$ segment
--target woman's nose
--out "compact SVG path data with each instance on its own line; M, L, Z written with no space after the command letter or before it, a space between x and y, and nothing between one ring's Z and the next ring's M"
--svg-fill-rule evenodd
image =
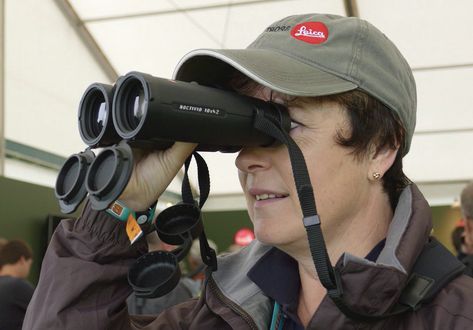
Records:
M265 148L243 148L239 153L236 159L235 163L238 169L243 172L249 173L264 170L270 168L270 158Z

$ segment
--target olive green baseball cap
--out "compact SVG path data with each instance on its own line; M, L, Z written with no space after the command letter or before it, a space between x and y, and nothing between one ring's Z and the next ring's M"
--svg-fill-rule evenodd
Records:
M416 119L416 88L411 68L397 48L386 36L370 23L358 18L324 14L307 14L286 17L270 25L245 49L197 49L184 56L178 64L174 72L174 80L193 81L207 85L212 85L230 78L232 71L237 70L260 84L279 92L295 96L319 96L336 94L356 89L360 89L379 100L398 115L406 130L406 140L402 150L404 154L408 153L414 131Z

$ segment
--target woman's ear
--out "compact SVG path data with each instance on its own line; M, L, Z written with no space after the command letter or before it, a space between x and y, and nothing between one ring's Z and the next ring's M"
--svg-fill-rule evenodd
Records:
M380 180L383 176L389 169L393 164L396 158L397 154L399 150L399 147L393 148L386 147L373 153L371 157L368 176L370 180Z

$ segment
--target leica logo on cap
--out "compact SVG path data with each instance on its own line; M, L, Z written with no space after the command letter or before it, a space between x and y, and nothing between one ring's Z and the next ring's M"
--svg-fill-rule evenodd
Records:
M326 41L328 37L328 29L324 23L318 22L305 22L295 26L291 31L291 36L297 39L308 43L315 44L320 44Z

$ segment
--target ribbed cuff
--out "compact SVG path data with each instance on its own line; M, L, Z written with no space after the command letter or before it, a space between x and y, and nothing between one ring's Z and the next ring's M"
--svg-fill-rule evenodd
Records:
M90 236L104 243L115 245L113 246L124 248L129 248L141 254L146 253L147 251L147 245L145 240L141 239L131 245L126 232L126 223L118 220L108 214L104 211L97 211L92 209L89 201L87 200L81 215L76 221L74 225L74 232L88 232Z

